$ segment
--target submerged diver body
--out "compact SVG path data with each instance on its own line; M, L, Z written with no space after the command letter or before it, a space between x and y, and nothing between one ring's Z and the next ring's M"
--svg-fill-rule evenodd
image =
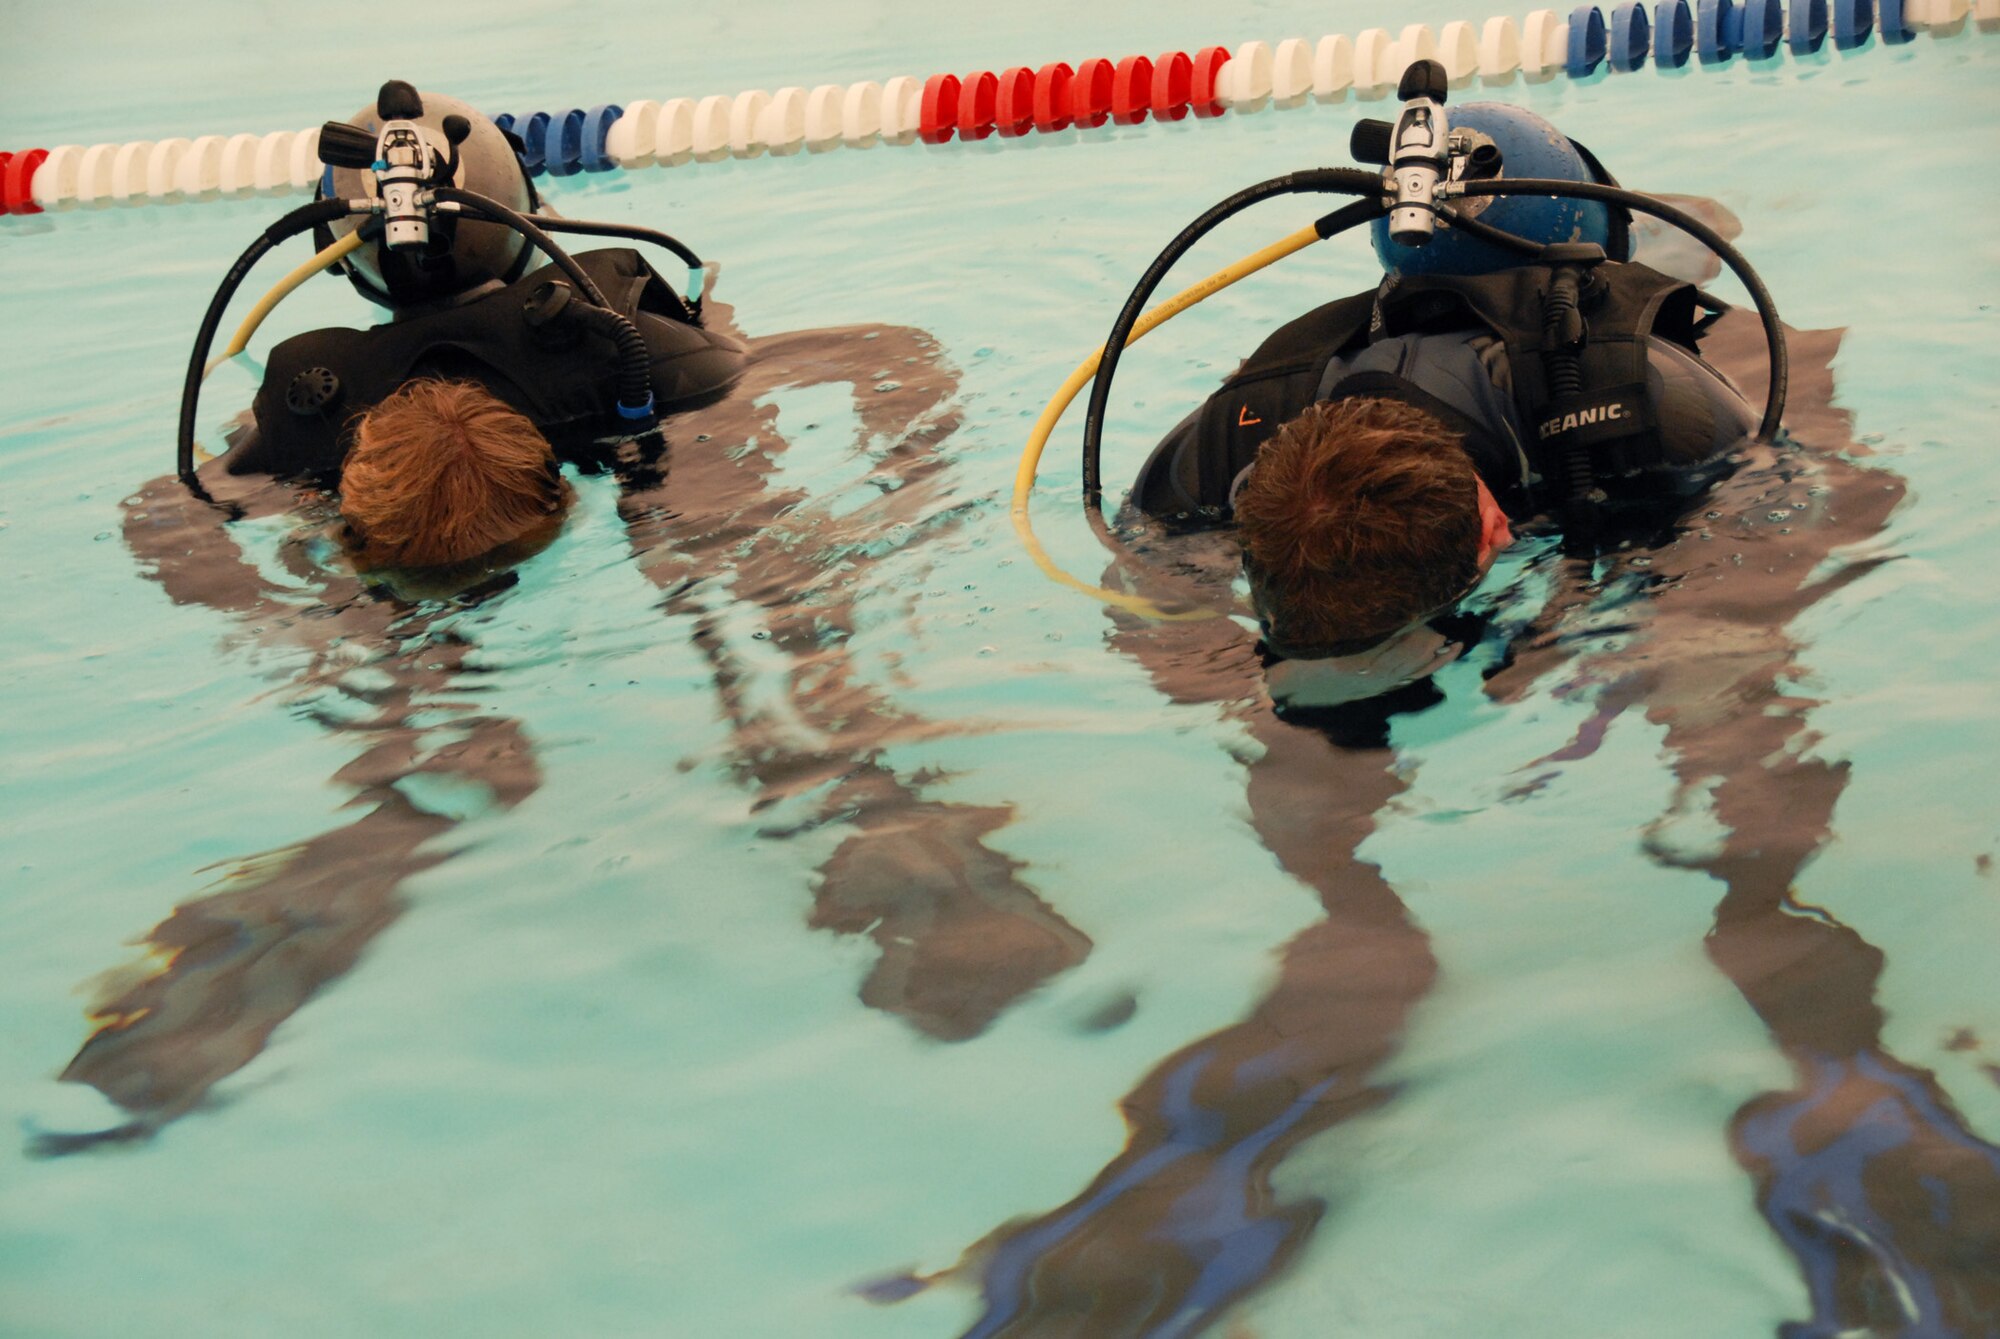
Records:
M773 838L832 824L849 830L814 878L814 927L873 937L882 953L860 990L864 1002L943 1040L973 1037L1032 986L1082 959L1091 945L1015 878L1016 864L983 844L1010 811L925 799L925 776L904 777L883 756L893 744L942 729L896 708L851 663L860 582L847 556L894 533L916 541L961 516L940 444L956 427L956 374L927 335L903 327L849 326L746 339L720 303L682 304L630 250L580 258L646 336L663 428L637 438L617 435L615 360L589 329L554 344L549 381L535 378L543 329L523 316L535 275L452 301L428 301L379 331L321 331L284 342L272 355L253 430L199 472L199 494L163 477L127 503L125 539L171 600L223 610L261 639L302 648L310 661L293 686L310 718L366 747L331 779L352 789L362 817L285 849L234 862L218 887L181 905L145 937L150 960L110 979L92 1014L98 1025L61 1077L96 1087L128 1116L110 1129L36 1135L31 1147L47 1155L146 1137L204 1102L212 1087L254 1059L277 1026L344 972L404 907L404 881L451 858L445 838L465 820L517 807L541 784L529 727L479 706L475 630L518 579L511 565L554 535L572 494L556 460L615 477L634 559L663 592L662 610L689 619L730 726L729 769L784 821L760 829ZM836 514L772 478L787 447L774 399L792 388L849 385L871 497ZM249 560L217 509L237 520L304 510L308 524L279 545L280 581ZM747 605L784 661L776 694L766 693L725 633L722 609ZM339 544L322 540L322 521L335 521Z
M1882 955L1828 911L1799 904L1793 885L1827 840L1846 767L1814 759L1791 620L1882 561L1832 555L1879 535L1903 491L1895 477L1857 464L1847 414L1831 405L1838 331L1793 332L1792 440L1754 443L1730 379L1757 394L1765 373L1755 322L1726 313L1701 346L1645 344L1653 435L1621 482L1649 541L1579 570L1530 623L1505 607L1514 590L1459 600L1492 560L1508 501L1522 520L1535 473L1505 369L1506 332L1476 307L1464 326L1353 334L1387 305L1370 295L1322 309L1285 329L1149 459L1134 490L1148 561L1221 592L1246 567L1265 637L1249 636L1228 620L1153 623L1114 611L1114 639L1174 702L1222 704L1262 749L1245 767L1251 826L1284 869L1316 892L1327 915L1284 946L1275 985L1246 1018L1163 1058L1120 1105L1130 1133L1124 1150L1070 1201L1034 1219L1002 1226L966 1255L985 1302L968 1336L1197 1334L1284 1270L1330 1210L1321 1196L1280 1197L1273 1172L1295 1148L1393 1095L1377 1075L1439 970L1428 937L1361 846L1414 774L1391 744L1394 722L1445 700L1431 673L1456 651L1476 656L1491 700L1514 701L1554 679L1558 696L1594 698L1592 719L1501 800L1522 803L1563 766L1591 755L1618 714L1635 708L1664 730L1676 787L1673 806L1642 844L1656 864L1706 873L1724 888L1706 947L1792 1064L1794 1085L1751 1098L1731 1121L1731 1151L1755 1183L1758 1208L1799 1264L1813 1319L1784 1332L2000 1334L2000 1151L1975 1136L1932 1076L1886 1052L1874 992ZM1218 525L1267 463L1257 453L1280 426L1344 384L1393 411L1361 435L1406 427L1412 401L1446 426L1427 453L1455 497L1449 544L1377 516L1343 536L1293 512L1274 528L1348 556L1356 543L1417 544L1434 570L1367 582L1391 589L1295 599L1284 562L1244 555L1251 541ZM1667 820L1707 804L1725 835L1707 851L1677 849ZM1639 230L1662 269L1690 268L1686 254ZM1425 282L1404 292L1447 291L1432 319L1477 285ZM1683 201L1734 234L1735 220L1705 202ZM1701 522L1672 515L1706 485ZM1148 590L1149 574L1121 561L1114 574ZM1364 482L1407 502L1405 482ZM1777 507L1796 508L1783 528L1765 519ZM1623 634L1605 650L1607 619Z

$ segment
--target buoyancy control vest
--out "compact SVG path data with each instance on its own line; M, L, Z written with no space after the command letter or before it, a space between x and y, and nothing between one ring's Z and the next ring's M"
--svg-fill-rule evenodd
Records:
M1147 514L1173 521L1211 522L1225 517L1231 486L1277 429L1314 401L1362 395L1401 399L1431 412L1464 437L1465 450L1502 507L1516 519L1552 508L1563 454L1581 442L1615 501L1649 503L1698 491L1720 471L1730 450L1754 429L1755 419L1735 388L1697 356L1699 313L1721 307L1692 286L1636 263L1597 265L1581 298L1583 393L1559 400L1549 388L1543 315L1552 269L1532 264L1486 275L1391 279L1379 290L1327 303L1280 328L1153 454L1134 488L1134 503Z
M328 328L282 341L272 352L253 409L258 432L226 456L230 473L265 473L335 485L360 415L414 377L437 376L474 381L534 422L563 453L619 428L616 407L617 349L611 340L560 317L538 325L529 320L525 304L545 281L563 277L552 264L464 302L410 314L371 329ZM613 308L636 323L648 346L655 403L662 416L710 402L728 391L741 373L746 353L735 340L703 329L690 318L686 305L634 250L609 247L575 257Z

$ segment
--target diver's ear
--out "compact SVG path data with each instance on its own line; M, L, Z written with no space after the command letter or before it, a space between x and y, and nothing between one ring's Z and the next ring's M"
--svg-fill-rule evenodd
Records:
M1499 554L1513 543L1514 538L1508 518L1482 479L1475 476L1479 513L1481 524L1477 562L1479 569L1482 573L1488 570Z

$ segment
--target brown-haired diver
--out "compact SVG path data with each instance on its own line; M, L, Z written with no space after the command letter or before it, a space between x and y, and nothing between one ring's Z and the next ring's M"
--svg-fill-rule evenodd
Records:
M1710 808L1723 835L1706 850L1669 841L1665 815L1641 847L1656 864L1708 873L1723 889L1706 947L1793 1066L1793 1084L1749 1100L1731 1121L1730 1143L1769 1225L1798 1261L1812 1315L1785 1333L2000 1333L2000 1151L1974 1134L1932 1075L1887 1051L1874 992L1883 956L1826 908L1804 906L1794 885L1828 840L1846 768L1815 757L1793 620L1883 561L1853 554L1883 531L1902 484L1869 465L1832 393L1839 331L1792 331L1790 438L1753 440L1734 385L1763 394L1772 362L1756 321L1730 311L1703 329L1698 370L1692 343L1640 346L1661 376L1636 380L1635 420L1593 418L1615 446L1622 428L1644 426L1656 452L1600 476L1627 494L1638 543L1568 565L1551 547L1533 562L1559 589L1529 624L1505 615L1518 590L1462 598L1506 541L1489 499L1533 474L1466 440L1468 419L1486 447L1523 437L1504 379L1506 333L1478 301L1457 334L1424 292L1479 296L1480 282L1394 283L1301 319L1162 445L1133 490L1134 511L1159 517L1110 575L1116 636L1173 701L1223 703L1259 745L1244 766L1252 826L1283 867L1317 893L1327 916L1283 947L1276 984L1245 1019L1165 1056L1121 1103L1127 1146L1064 1205L993 1231L951 1272L981 1287L984 1309L967 1336L1176 1336L1203 1333L1280 1275L1337 1205L1316 1194L1280 1192L1274 1173L1305 1141L1392 1098L1381 1072L1439 971L1428 936L1362 846L1413 773L1392 742L1393 723L1443 703L1440 649L1476 657L1490 700L1515 701L1541 686L1597 705L1571 744L1531 763L1509 800L1526 800L1552 772L1592 754L1619 713L1636 710L1664 731L1676 811ZM1436 437L1374 406L1415 399L1450 430L1476 474L1429 468L1351 491L1437 489L1456 495L1449 550L1426 557L1452 591L1404 574L1392 608L1368 608L1379 567L1340 592L1355 545L1417 543L1389 521L1353 531L1287 496L1262 537L1223 528L1280 425L1303 418L1294 446L1310 458L1328 435ZM1220 602L1247 565L1264 637L1224 620L1154 622L1124 608L1185 606L1190 581ZM1662 294L1714 276L1715 262L1638 224ZM1323 557L1329 587L1299 607L1287 543ZM1719 206L1679 200L1718 239L1740 229ZM1399 357L1357 385L1342 358L1380 356L1385 343ZM910 1276L867 1289L888 1301L928 1282ZM1383 653L1415 628L1429 639L1406 656ZM1457 338L1457 368L1421 341ZM1243 547L1267 541L1281 552L1245 564ZM1406 372L1425 359L1433 371L1413 393ZM1409 327L1370 325L1387 304Z
M475 618L518 584L517 565L556 534L577 492L560 467L613 477L635 564L661 589L661 609L690 623L730 728L727 768L753 794L768 837L827 827L844 834L813 879L813 926L872 938L881 954L860 988L862 1000L943 1041L973 1037L1027 990L1085 957L1091 945L1016 877L1017 864L985 843L1010 810L927 798L925 774L905 775L886 756L895 743L944 731L890 701L850 655L864 579L846 555L923 540L966 514L940 445L957 429L956 374L933 339L911 328L862 324L749 339L709 292L680 297L634 250L602 250L573 258L626 325L563 315L584 301L561 266L527 273L523 257L462 219L456 242L402 255L356 243L346 251L358 286L398 314L377 329L313 331L276 346L249 423L221 457L145 487L126 505L125 541L172 601L222 611L257 638L302 650L309 661L293 683L303 711L359 750L334 776L360 817L284 849L230 862L216 887L179 905L146 936L147 959L106 979L91 1035L61 1076L97 1088L127 1115L107 1130L39 1133L31 1147L47 1155L146 1136L202 1104L214 1086L256 1058L275 1029L342 973L404 909L407 880L452 858L446 837L463 823L517 807L541 785L531 724L481 705ZM835 512L775 478L789 445L778 419L784 393L818 385L850 390L865 501ZM358 132L400 119L474 147L500 133L467 107L404 87L383 90L396 105L356 117ZM763 645L778 651L782 723L723 617L732 604L754 610ZM306 523L280 545L278 580L245 558L234 521L303 511ZM512 152L466 152L455 161L491 192L530 190ZM622 409L640 361L663 425L636 435Z

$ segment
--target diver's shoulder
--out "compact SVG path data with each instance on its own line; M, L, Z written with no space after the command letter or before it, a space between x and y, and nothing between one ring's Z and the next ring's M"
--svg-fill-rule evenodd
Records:
M1375 291L1369 290L1331 301L1308 311L1282 325L1265 338L1245 362L1238 375L1292 362L1306 362L1339 350L1366 333L1373 311Z

